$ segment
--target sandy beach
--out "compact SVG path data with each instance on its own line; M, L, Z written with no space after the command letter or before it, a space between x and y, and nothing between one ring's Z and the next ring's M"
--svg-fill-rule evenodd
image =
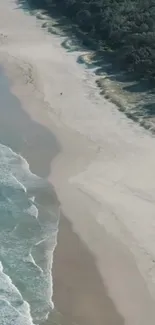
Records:
M61 321L62 325L72 324L81 325L124 325L153 325L155 321L155 270L154 266L155 256L154 242L155 190L154 182L155 174L155 140L151 134L126 118L116 107L101 96L95 84L95 75L77 63L78 53L67 53L61 46L62 39L49 33L41 28L41 22L15 2L8 0L0 0L0 63L10 83L10 88L16 99L7 103L7 108L1 111L1 127L8 127L8 133L17 139L12 143L7 143L10 147L17 143L13 150L20 152L28 160L31 170L37 174L48 179L55 188L55 200L60 200L61 214L58 237L58 242L55 252L53 266L53 300L55 304L55 308L62 317ZM52 313L46 324L52 325L53 321ZM20 102L20 107L17 111Z
M52 272L54 291L53 301L55 305L55 309L44 324L46 325L59 324L65 325L70 324L102 324L104 320L108 324L124 324L123 318L118 313L114 304L110 298L95 263L94 258L84 243L80 239L78 235L73 230L70 221L61 213L59 225L58 241L56 250L54 255L53 272ZM49 174L50 166L51 162L54 158L60 152L61 148L53 133L40 124L33 121L30 117L22 108L21 104L17 98L9 92L9 81L1 68L0 79L0 90L1 94L0 99L0 136L2 143L7 145L24 156L30 164L32 171L38 175L47 178ZM57 196L53 188L43 194L44 204L50 204L52 211L59 205ZM46 146L40 144L41 142L46 143Z

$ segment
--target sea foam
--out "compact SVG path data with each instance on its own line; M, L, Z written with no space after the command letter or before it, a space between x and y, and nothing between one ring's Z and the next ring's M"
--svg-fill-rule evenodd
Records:
M46 181L39 177L31 173L28 163L21 155L17 154L6 146L0 144L0 262L0 325L25 325L38 324L44 321L53 307L52 298L52 283L51 270L53 253L56 243L58 224L58 216L59 206L58 202L50 201L50 190L52 198L52 190ZM48 191L48 201L45 199Z

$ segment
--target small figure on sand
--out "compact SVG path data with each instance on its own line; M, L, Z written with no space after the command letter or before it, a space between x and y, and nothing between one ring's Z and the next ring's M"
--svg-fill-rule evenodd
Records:
M60 95L64 94L62 93L61 91Z

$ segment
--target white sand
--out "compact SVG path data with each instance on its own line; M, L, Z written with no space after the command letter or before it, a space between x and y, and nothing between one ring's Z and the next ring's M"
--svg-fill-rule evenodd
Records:
M118 111L116 107L100 96L95 84L95 76L76 63L78 53L67 53L61 46L59 37L51 35L40 29L40 21L19 9L13 0L0 0L0 6L0 38L0 59L13 82L13 90L23 103L23 107L27 109L32 117L49 127L56 135L62 146L62 152L55 160L52 166L51 179L55 186L62 205L63 211L72 222L75 229L94 254L101 274L119 311L125 318L127 325L155 325L155 312L154 308L155 290L155 153L155 139L141 128L134 124ZM64 93L60 97L60 92Z

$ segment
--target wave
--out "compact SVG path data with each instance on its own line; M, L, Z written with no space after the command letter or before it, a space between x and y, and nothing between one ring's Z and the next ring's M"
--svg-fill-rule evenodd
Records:
M30 313L30 308L28 304L28 303L23 300L22 296L18 290L13 284L10 278L3 272L3 267L1 262L0 265L0 311L1 317L0 322L1 324L10 325L14 324L15 325L19 324L24 325L29 325L33 324L33 322Z
M53 253L56 243L58 227L58 219L59 205L55 194L46 181L31 173L28 163L21 155L17 154L4 145L0 145L0 262L0 271L1 275L0 280L0 324L7 325L11 325L41 323L47 318L48 314L53 308L53 304L51 298L53 293L51 271Z

